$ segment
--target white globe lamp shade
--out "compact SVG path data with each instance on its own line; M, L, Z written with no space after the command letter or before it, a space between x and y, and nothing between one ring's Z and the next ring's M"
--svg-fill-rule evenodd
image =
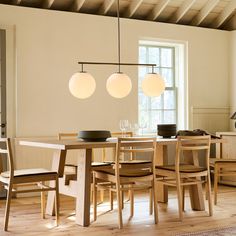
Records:
M117 98L123 98L127 96L130 92L132 88L132 84L130 79L126 74L122 73L113 73L108 79L106 83L106 88L108 92L112 97Z
M95 80L89 73L85 72L78 72L74 74L73 74L69 81L69 89L72 95L76 97L77 98L84 99L90 97L94 92L96 87L96 83Z
M159 96L164 92L165 88L165 83L163 78L159 75L155 73L151 73L147 74L142 82L142 89L145 95L148 96L152 97Z

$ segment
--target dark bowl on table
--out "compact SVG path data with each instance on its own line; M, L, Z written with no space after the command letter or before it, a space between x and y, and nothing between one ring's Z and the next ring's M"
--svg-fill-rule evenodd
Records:
M80 138L84 140L85 141L95 142L99 142L106 141L107 138L111 137L111 135L110 131L104 130L85 130L83 131L79 131L78 136L78 138Z
M176 124L159 124L161 125L157 125L157 133L158 135L163 137L164 138L171 138L171 136L175 136L176 134Z

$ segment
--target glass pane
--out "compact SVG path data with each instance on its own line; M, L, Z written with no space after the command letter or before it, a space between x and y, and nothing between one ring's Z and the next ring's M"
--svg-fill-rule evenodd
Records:
M141 92L139 92L139 109L140 111L143 110L141 111L146 110L148 109L148 99L150 99Z
M158 65L160 64L159 61L159 48L154 47L150 47L148 51L149 56L149 60L148 63L153 63Z
M142 81L147 73L147 69L144 67L139 67L139 83L138 84L140 88L141 86Z
M151 109L162 109L162 96L158 96L160 97L152 97L151 100Z
M160 68L159 67L155 67L154 70L154 72L160 74Z
M164 67L172 67L172 49L168 48L161 48L161 66Z
M148 116L149 113L146 111L140 111L139 116L140 114L139 119L139 127L143 129L146 129L147 127L148 122L149 118L149 114Z
M176 123L175 110L171 111L164 111L164 123L167 124L175 124Z
M139 49L139 63L146 63L146 48L142 46L140 46Z
M171 69L162 68L161 73L162 76L165 82L166 87L172 87L174 86L173 75L173 70Z
M164 109L175 109L175 92L172 90L165 90L164 95Z
M149 126L150 124L150 129L153 131L157 131L157 124L160 124L162 121L162 112L160 111L151 111L151 117L150 122Z

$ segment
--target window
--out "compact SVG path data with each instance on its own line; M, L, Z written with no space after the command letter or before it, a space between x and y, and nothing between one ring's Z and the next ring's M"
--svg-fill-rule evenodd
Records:
M138 94L139 114L139 122L141 127L145 127L145 131L149 133L154 133L157 129L157 124L177 124L178 129L187 127L185 106L186 104L185 93L186 92L182 93L185 89L183 62L183 53L181 53L181 47L175 44L163 44L165 43L156 44L145 42L139 44L139 63L154 63L158 66L155 68L155 72L160 74L164 78L165 82L166 88L164 92L161 96L157 97L148 97L143 94L141 87L141 83L144 78L145 74L149 72L150 68L142 67L139 68L139 90ZM181 90L181 97L178 97L178 94Z

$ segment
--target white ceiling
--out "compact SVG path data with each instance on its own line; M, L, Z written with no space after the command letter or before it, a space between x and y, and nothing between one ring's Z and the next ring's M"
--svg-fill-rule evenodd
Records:
M120 0L120 16L126 18L138 19L145 20L177 24L190 25L198 27L217 28L231 31L232 30L236 30L236 0ZM112 16L116 16L117 6L117 0L0 0L0 3L20 6L40 8L45 9L67 11L91 14Z

